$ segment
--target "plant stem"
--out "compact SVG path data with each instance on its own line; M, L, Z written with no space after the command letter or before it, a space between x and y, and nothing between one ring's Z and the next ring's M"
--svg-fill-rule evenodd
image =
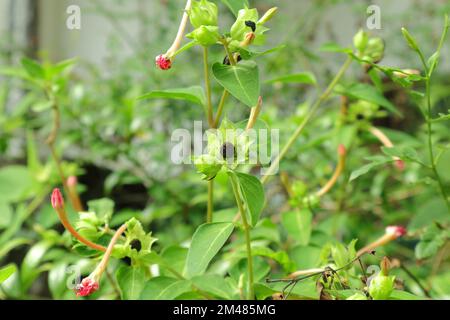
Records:
M207 212L207 223L211 223L212 221L213 214L213 210L214 202L213 204L214 185L214 181L213 179L208 181L208 193Z
M219 124L220 119L222 115L223 110L225 103L226 100L229 95L229 92L226 90L224 90L219 103L216 116L214 121L213 128L217 128Z
M250 229L244 209L242 203L241 198L239 194L239 187L233 175L230 175L230 179L232 186L233 191L240 214L242 218L246 243L247 258L248 270L248 300L254 300L254 290L253 281L254 283L253 274L253 259L252 257L251 246Z
M205 87L207 99L207 116L208 122L210 127L214 127L214 122L212 106L211 95L211 87L209 75L208 58L208 49L207 47L203 47L203 63L204 69Z
M450 212L450 203L447 196L442 180L438 172L436 167L436 163L434 155L432 137L432 114L431 93L430 80L431 80L428 67L422 52L418 49L418 53L426 74L425 84L426 88L426 95L427 111L426 120L427 124L428 146L428 150L430 161L431 169L438 183L440 191L445 202L447 206L448 211Z
M207 98L207 115L208 123L210 128L214 128L215 124L212 105L211 96L211 85L209 76L208 57L208 48L203 46L203 60L204 70L205 86ZM207 223L212 222L213 208L213 202L214 184L211 179L208 183L208 190L207 213Z
M273 161L271 165L262 178L261 181L263 184L267 182L271 175L273 175L277 169L281 160L292 146L303 130L307 124L315 114L322 103L328 99L334 88L340 80L350 65L352 61L351 55L347 59L332 81L328 86L321 96L317 99L311 108L302 122L297 128L283 148L280 153Z

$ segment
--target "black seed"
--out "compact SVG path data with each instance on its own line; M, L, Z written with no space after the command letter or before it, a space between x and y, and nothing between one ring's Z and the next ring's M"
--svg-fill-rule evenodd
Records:
M135 240L131 241L130 245L132 249L137 249L135 250L140 251L142 247L141 242L141 241L137 239L133 239Z
M223 64L225 65L229 65L232 63L230 63L228 55L224 57ZM240 54L238 54L236 60L236 62L238 62L242 60L242 58Z
M250 21L245 21L245 24L246 26L251 28L253 33L254 32L256 31L256 26L255 22L248 20Z
M126 265L131 266L131 258L129 257L125 257L121 259Z
M226 142L222 145L221 150L221 154L224 160L225 159L234 159L236 155L236 151L234 146L233 144L229 142Z

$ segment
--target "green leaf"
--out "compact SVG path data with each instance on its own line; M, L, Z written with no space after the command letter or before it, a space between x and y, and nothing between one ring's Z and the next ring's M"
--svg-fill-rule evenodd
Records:
M237 18L238 14L238 13L240 9L244 9L245 7L249 7L249 5L248 0L221 0L232 12Z
M373 169L384 164L394 161L392 160L394 159L381 156L379 157L372 157L372 162L363 166L360 168L355 170L351 173L349 181L352 181L365 174L369 172Z
M310 238L312 230L312 215L311 210L305 209L288 212L282 214L282 223L285 228L290 236L296 240L299 244L304 246L308 245Z
M39 79L43 79L45 76L45 71L40 64L35 61L25 57L21 60L22 65L28 74L33 78Z
M182 100L187 101L198 104L204 106L206 103L206 99L204 91L202 87L198 86L193 86L188 88L184 88L161 90L155 90L138 97L138 100L155 99L167 99Z
M21 281L24 288L28 288L32 284L35 279L43 270L38 268L45 254L50 247L50 243L42 241L44 242L39 242L33 246L31 248L27 253L24 258L22 262L21 269Z
M12 218L12 211L11 207L8 203L0 202L0 229L2 229L8 227L11 222Z
M450 230L443 229L439 228L436 224L433 224L427 228L425 232L421 237L421 241L416 245L415 250L415 254L418 259L423 259L431 257L435 255L438 251L450 238Z
M151 279L145 283L145 286L140 296L140 300L173 300L178 296L182 294L191 290L191 282L188 280L180 280L172 278L160 276Z
M121 298L124 300L138 300L144 288L145 284L145 274L142 268L123 266L117 271L116 276L117 280L121 293Z
M224 65L220 63L215 63L212 68L214 76L219 83L236 98L251 108L257 104L260 93L259 72L257 64L253 61L248 60L246 61L242 61L235 66L229 65Z
M425 298L415 295L405 291L397 290L393 290L389 297L389 300L425 300Z
M54 299L61 299L67 291L67 286L66 281L68 276L67 269L68 264L64 263L59 263L53 267L49 272L48 277L48 285L53 298Z
M234 228L233 223L221 222L223 223L210 223L204 224L198 227L193 236L191 244L188 252L185 270L185 276L189 278L203 274L207 268L210 262L219 251L228 239Z
M343 47L336 43L326 43L320 47L320 51L327 52L334 52L347 53L351 53L352 51L352 49Z
M279 82L284 83L298 83L316 85L317 83L315 76L312 73L308 72L301 72L303 73L291 74L278 77L277 77L267 81L267 83L275 83Z
M43 101L37 102L37 103L32 105L31 109L35 112L42 112L51 108L53 104L53 102L48 100Z
M387 155L394 157L398 157L403 160L407 160L416 162L420 164L423 164L422 160L420 159L418 154L416 150L411 147L381 147L381 150Z
M260 180L255 177L251 175L246 174L237 172L231 173L237 177L241 192L247 208L248 212L249 222L251 226L255 226L259 220L260 215L264 205L265 200L264 189Z
M14 273L17 271L17 267L13 264L10 264L0 269L0 284L4 282L6 280Z
M361 83L356 83L347 87L341 86L343 85L336 86L335 91L339 94L356 99L364 100L376 104L385 108L391 112L396 114L402 117L402 115L392 103L388 100L374 87L370 85Z
M15 165L11 165L0 169L0 202L14 202L20 200L25 194L32 185L33 181L31 176L27 167L23 166Z
M229 282L221 276L212 274L210 275L203 275L192 278L192 281L195 286L202 291L209 293L220 298L231 300L233 299L235 294L237 290L233 289Z

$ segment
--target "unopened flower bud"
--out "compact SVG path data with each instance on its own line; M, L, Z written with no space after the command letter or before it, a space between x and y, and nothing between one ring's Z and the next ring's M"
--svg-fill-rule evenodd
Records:
M69 176L67 179L67 184L69 187L73 187L77 185L77 177L75 176Z
M77 297L88 296L90 295L99 289L99 283L91 277L87 277L82 280L81 283L76 286L75 290Z
M219 39L220 35L219 32L219 28L216 26L200 26L200 27L194 30L194 31L187 35L187 37L195 40L201 45L205 47L215 44Z
M61 191L57 188L55 188L52 193L51 197L51 201L52 207L56 210L64 209L64 200Z
M418 45L416 41L413 37L407 30L408 29L402 28L401 30L404 37L408 43L411 48L416 51L419 51L419 49Z
M339 144L338 148L338 152L339 156L345 156L346 154L346 149L344 145L343 144Z
M155 58L155 63L157 67L158 67L162 70L166 70L170 69L172 65L172 60L171 62L170 58L163 54L159 55Z
M420 71L415 69L404 69L400 71L395 71L394 70L393 75L399 78L406 78L406 77L415 75L416 76L420 76Z
M278 8L276 7L272 7L274 8L269 9L257 23L263 25L264 24L270 20L271 20L278 10Z
M218 9L215 3L205 0L202 0L193 2L192 7L189 11L189 16L191 24L196 28L203 26L217 26L218 22Z
M385 256L382 260L380 264L381 269L381 273L385 276L388 276L391 264L389 259Z
M386 234L390 235L395 238L401 237L402 236L406 234L407 232L406 228L405 228L402 226L388 226L385 231L386 233Z
M254 32L250 32L246 34L244 39L240 44L240 46L244 48L252 44L256 36Z

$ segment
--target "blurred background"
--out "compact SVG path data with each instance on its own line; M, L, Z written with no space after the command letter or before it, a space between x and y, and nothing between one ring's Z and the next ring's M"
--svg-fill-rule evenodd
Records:
M136 97L152 90L202 85L201 53L198 47L177 57L171 70L162 72L154 67L154 57L167 50L175 37L185 0L0 0L0 65L5 68L18 66L23 55L37 60L55 62L73 58L77 59L62 100L62 123L57 148L64 157L66 169L79 177L83 202L104 197L112 199L115 204L114 224L118 224L133 216L138 217L159 239L157 246L175 245L189 239L196 226L203 221L206 204L206 186L192 166L174 166L170 161L170 136L175 128L192 129L194 120L204 119L203 110L186 102L169 100L137 101ZM341 54L320 51L322 45L332 42L345 47L352 45L352 37L361 28L366 29L367 7L373 3L381 8L381 29L369 31L385 40L386 48L382 65L420 70L420 62L404 41L400 29L403 25L416 36L427 57L434 52L440 37L445 13L450 11L450 2L445 0L372 1L304 0L249 0L261 13L274 6L280 7L277 16L269 22L268 48L283 44L286 48L260 59L264 105L262 117L272 128L281 128L281 145L300 121L307 105L317 94L316 88L297 84L263 83L280 75L309 71L315 75L321 88L325 86L346 57ZM29 248L26 244L46 235L44 229L61 230L47 199L50 189L59 183L45 141L50 129L50 112L39 110L44 98L40 92L3 73L0 77L0 171L0 261L20 263ZM344 185L331 196L340 201L340 213L328 219L336 207L326 203L315 216L317 230L332 230L333 239L348 241L356 237L364 244L374 237L374 230L384 230L385 225L396 223L406 224L413 231L428 225L431 216L440 221L448 221L445 205L439 198L433 184L426 181L426 174L413 164L402 174L390 168L365 176L352 185ZM336 158L332 131L339 116L337 107L321 114L298 141L280 168L314 188L324 182L333 171ZM401 88L393 87L386 94L406 116L401 119L390 114L374 122L386 128L394 142L403 142L418 147L423 145L423 119ZM433 89L434 113L447 112L450 100L450 46L447 39ZM23 297L27 292L40 297L63 297L62 293L45 285L48 275L43 271L23 288L6 292L9 297ZM348 161L348 167L359 168L364 162L363 157L379 150L379 143L361 134L357 149ZM276 179L265 189L269 204L264 216L274 216L286 200L280 182ZM234 205L226 183L218 178L215 197L217 210L226 210ZM81 10L81 30L69 30L66 26L68 5L78 5ZM436 297L449 297L449 272L426 281L433 282ZM48 168L37 181L22 169L29 164L32 156ZM236 101L229 99L224 113L234 122L248 117L246 108L234 108ZM396 245L393 250L411 258L417 239ZM235 17L220 3L220 26L227 30ZM33 211L21 216L17 214L23 204L36 196L40 196ZM440 164L445 179L449 183L450 152L444 152ZM432 271L412 258L411 267L419 276L427 277ZM346 78L362 79L361 70L355 65ZM440 137L448 142L448 126L445 122L439 126ZM212 51L211 61L222 61L221 50ZM222 89L215 84L214 96L219 97ZM2 169L15 167L14 175Z

